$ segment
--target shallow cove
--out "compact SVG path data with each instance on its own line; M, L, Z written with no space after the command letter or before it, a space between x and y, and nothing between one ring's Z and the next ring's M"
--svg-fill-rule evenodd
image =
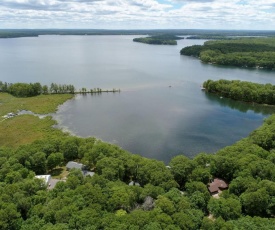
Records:
M59 127L63 128L70 131L74 134L80 136L95 136L105 141L116 144L133 153L138 153L144 156L169 162L172 157L181 153L187 156L192 157L201 152L214 152L223 147L231 144L248 135L248 133L255 129L262 124L263 118L272 113L273 108L256 105L251 105L207 94L201 91L196 84L184 84L172 88L164 87L166 88L159 87L152 89L146 89L134 91L125 91L118 94L114 93L94 95L79 96L61 106L54 118L58 120Z
M179 40L177 46L160 46L135 43L131 40L137 36L41 36L37 38L24 38L0 40L0 46L1 54L0 58L1 80L9 82L40 82L48 85L52 82L63 84L73 84L78 88L85 87L89 89L99 87L103 89L121 88L121 93L103 93L99 95L79 95L74 99L61 106L55 116L59 123L59 127L67 129L80 136L94 136L106 141L117 144L129 151L167 162L174 156L182 153L191 157L200 152L214 152L223 147L229 145L242 138L261 125L264 118L273 112L271 108L241 103L206 94L199 89L202 82L208 79L237 79L255 82L275 84L275 72L261 70L224 67L204 64L192 57L180 56L179 52L181 48L195 44L203 44L203 40Z

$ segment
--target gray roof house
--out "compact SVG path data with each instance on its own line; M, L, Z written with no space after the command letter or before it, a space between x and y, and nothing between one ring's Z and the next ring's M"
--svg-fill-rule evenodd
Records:
M77 169L81 170L82 174L85 176L91 176L91 177L96 173L87 170L87 166L83 164L77 162L71 161L67 163L66 167L69 172L72 169Z
M82 164L77 162L71 161L69 161L66 166L67 170L76 169L78 169L83 170L85 167L86 166Z

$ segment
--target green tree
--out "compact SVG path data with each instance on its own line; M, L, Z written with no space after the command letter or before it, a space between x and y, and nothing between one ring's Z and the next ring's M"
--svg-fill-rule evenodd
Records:
M243 205L245 213L251 216L266 216L266 212L270 197L269 196L266 190L266 189L263 188L258 190L254 192L246 192L244 193L240 196L242 205Z
M61 153L51 153L47 158L47 169L50 170L51 170L58 166L62 164L64 160L63 154Z
M171 168L171 172L174 177L176 181L180 186L181 187L183 187L186 182L187 182L188 178L189 177L196 166L195 162L186 157L182 155L179 155L173 158L172 159L169 164Z
M215 218L220 217L227 221L227 220L236 219L240 217L241 215L241 211L242 207L240 201L236 199L232 198L224 199L225 198L214 199L216 198L211 198L208 205L208 209L209 211Z
M183 230L195 230L200 229L200 228L204 214L199 210L194 209L190 209L188 210L183 211L185 212L180 212L173 214L172 219L173 217L174 223L175 223Z
M46 171L46 154L43 152L39 152L35 153L32 157L29 158L31 158L30 163L31 161L31 169L37 174L44 174Z
M169 199L167 197L163 196L159 195L156 201L156 208L159 208L160 209L165 213L169 215L173 215L171 214L175 213L176 209L173 202Z

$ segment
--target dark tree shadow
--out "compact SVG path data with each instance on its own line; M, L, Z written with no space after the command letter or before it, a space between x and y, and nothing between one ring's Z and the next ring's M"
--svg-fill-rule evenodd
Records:
M52 175L50 176L58 176L62 174L63 170L63 168L56 168L48 172Z

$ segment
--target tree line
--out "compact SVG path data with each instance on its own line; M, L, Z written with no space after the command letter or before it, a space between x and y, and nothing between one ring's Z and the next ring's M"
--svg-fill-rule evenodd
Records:
M206 63L211 63L220 65L224 65L242 67L254 67L268 69L275 69L275 38L243 38L241 39L231 39L215 41L208 41L203 44L205 45L197 45L186 47L180 51L181 55L194 56L200 58L200 60Z
M246 138L213 154L200 153L194 159L190 159L181 154L171 159L168 167L162 162L132 154L114 145L108 144L94 138L83 138L68 136L55 136L34 142L28 145L23 145L16 149L0 147L0 228L15 230L20 229L25 230L40 229L44 230L57 229L166 229L174 230L187 229L193 230L202 229L246 229L273 229L275 224L274 216L275 208L275 114L267 119L261 127L253 132ZM93 177L86 177L78 170L72 170L67 177L66 181L58 182L53 190L48 191L41 181L33 178L37 174L55 173L70 160L81 162L96 173ZM229 182L229 189L222 193L220 199L211 198L206 186L214 176L221 178ZM128 186L130 181L138 182L141 186ZM209 218L210 213L214 218Z
M275 86L269 83L265 84L254 83L245 81L235 80L226 80L222 79L216 81L208 80L203 83L203 86L208 92L217 94L224 97L230 98L236 100L247 102L253 102L261 104L275 105Z
M68 94L83 93L81 94L92 93L113 92L120 92L120 89L104 90L100 88L95 88L88 90L87 88L83 87L78 91L76 91L76 88L72 85L51 83L51 85L50 86L44 85L43 86L39 83L9 83L0 81L0 92L6 92L16 97L28 97L37 96L43 94L45 95L50 94Z
M169 34L164 34L160 35L156 35L148 37L134 38L133 41L136 42L144 43L148 44L165 45L177 45L177 41L175 40L185 39L183 38L175 35Z
M9 83L0 81L0 92L6 92L16 97L29 97L36 96L42 94L60 94L67 93L74 94L75 92L75 87L72 85L61 84L51 83L50 87L49 88L46 84L42 86L39 82L35 83Z
M170 40L157 38L149 37L143 38L144 37L140 38L134 38L133 40L134 42L138 42L147 44L164 45L177 45L177 41L175 40Z

